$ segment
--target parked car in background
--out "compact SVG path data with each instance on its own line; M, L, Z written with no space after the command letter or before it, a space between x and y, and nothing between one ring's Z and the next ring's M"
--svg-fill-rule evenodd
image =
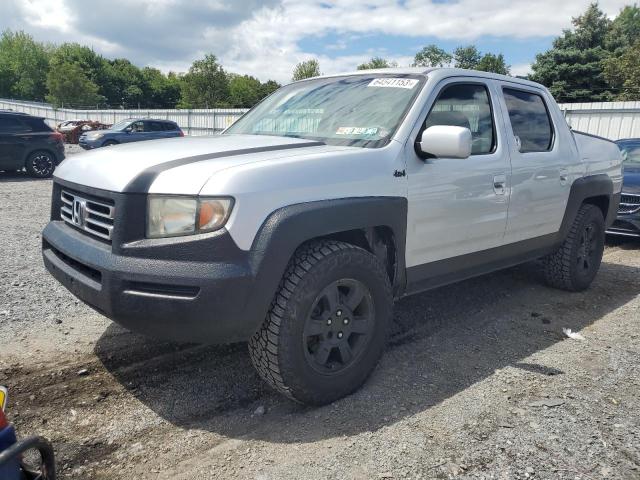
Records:
M616 143L622 152L624 157L623 170L624 177L621 200L616 220L613 224L607 231L608 234L632 237L640 237L640 138L618 140Z
M145 119L126 119L115 124L106 130L88 132L81 135L79 139L79 145L85 149L92 149L107 146L112 146L117 144L184 136L184 134L180 128L175 122L167 120Z
M43 118L33 116L18 112L0 111L0 170L7 172L21 171L24 167L31 176L39 178L46 178L51 176L56 166L65 158L63 136L47 125Z
M63 134L65 143L78 144L81 135L86 132L98 130L104 130L110 128L110 125L91 120L68 120L59 124L56 130L62 134Z

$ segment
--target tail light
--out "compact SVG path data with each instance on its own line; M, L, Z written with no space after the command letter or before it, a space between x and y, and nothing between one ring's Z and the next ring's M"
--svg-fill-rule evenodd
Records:
M63 142L64 140L64 136L62 133L58 132L54 132L50 135L50 139L51 139L57 142Z
M180 137L184 137L185 136L183 131L181 129L179 135Z

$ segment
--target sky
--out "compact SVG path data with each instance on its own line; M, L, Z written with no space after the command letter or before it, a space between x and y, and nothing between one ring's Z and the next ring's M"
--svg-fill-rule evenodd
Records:
M433 43L449 51L460 45L475 44L482 52L503 53L514 75L527 74L536 54L549 48L553 39L571 26L571 18L581 14L591 2L577 0L229 0L0 0L0 29L24 30L38 40L58 43L75 42L87 45L108 58L126 58L139 66L153 66L165 71L186 72L192 62L208 53L216 55L227 71L252 75L264 81L271 79L284 83L290 80L293 67L301 61L317 57L322 73L329 74L354 70L357 66L375 55L395 61L401 66L410 65L416 52L426 45ZM600 6L608 16L614 17L624 5L633 1L601 0Z

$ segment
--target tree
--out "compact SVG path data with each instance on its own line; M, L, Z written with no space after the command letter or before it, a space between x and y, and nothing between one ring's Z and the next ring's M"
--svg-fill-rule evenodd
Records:
M450 65L454 57L449 53L435 45L431 44L422 48L415 56L413 66L426 67L444 67Z
M357 66L357 70L377 69L386 68L390 68L397 67L397 63L393 61L389 61L383 58L379 57L372 57L369 62L363 63Z
M311 59L306 61L301 62L296 65L293 72L292 79L294 81L315 77L321 75L320 68L318 60L314 59Z
M605 69L605 73L606 77L615 88L617 92L615 98L618 100L637 100L640 96L640 56L638 53L640 50L640 38L635 44L628 47L620 55L613 57L606 62Z
M261 84L259 80L254 77L247 75L243 75L229 74L229 89L231 106L238 108L249 108L256 104L262 97Z
M180 99L180 79L175 73L171 72L166 76L159 69L148 67L144 67L141 72L143 87L143 102L145 107L154 108L175 108Z
M262 84L261 87L261 99L266 97L281 87L281 85L277 82L273 80L268 80L268 81Z
M640 9L635 5L625 7L613 21L605 39L605 44L611 54L604 62L604 74L606 80L615 93L615 100L636 100L640 95L640 69L638 65L640 58L639 50L640 44Z
M454 64L456 68L469 69L476 69L481 59L481 55L477 48L473 44L468 46L462 46L455 49L453 55Z
M182 78L182 93L180 102L180 106L184 108L210 108L227 107L229 104L229 84L226 72L218 62L216 56L208 53L203 59L194 61L188 72Z
M536 60L532 67L533 72L531 79L547 86L558 102L590 102L611 100L613 96L612 90L604 75L604 65L609 53L605 48L605 39L610 28L611 22L599 8L597 4L591 4L584 14L572 20L574 30L565 30L562 36L554 40L552 48L546 52L537 55Z
M510 66L506 64L505 58L502 53L497 55L488 53L483 55L476 66L477 70L496 73L504 75L510 75Z
M52 65L57 65L62 63L73 64L77 65L83 72L87 78L99 87L99 93L106 98L109 103L114 103L112 89L113 83L109 75L109 62L90 48L76 43L64 43L54 48L50 61Z
M53 63L47 75L47 86L49 93L46 97L47 101L58 107L65 106L88 107L104 102L104 98L98 93L99 87L89 79L80 65L75 63L61 62Z
M605 37L605 47L610 51L614 53L625 53L621 51L633 45L640 37L640 8L636 5L631 6L626 6L622 9L617 17L612 21L609 29Z
M113 106L120 105L124 108L137 108L138 104L142 101L144 83L142 74L139 68L126 59L122 58L117 58L112 60L108 60L105 66L105 73L106 79L102 84L103 88L102 90L107 98L108 103Z
M31 36L21 31L15 33L9 30L5 30L0 37L0 96L31 100L43 100L46 92L46 78L51 50L51 48L33 40Z

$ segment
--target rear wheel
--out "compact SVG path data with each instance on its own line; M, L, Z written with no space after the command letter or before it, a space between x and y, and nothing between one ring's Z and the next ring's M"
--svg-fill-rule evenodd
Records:
M261 377L275 389L298 402L319 405L328 403L347 395L359 388L373 370L383 351L386 342L392 307L391 287L385 268L376 257L363 249L343 242L323 241L312 243L298 250L288 267L263 325L249 342L250 357Z
M55 157L49 152L43 150L41 151L36 151L30 154L25 164L25 168L30 176L38 178L50 178L55 169Z
M550 286L570 291L582 291L589 287L598 272L604 250L605 234L605 227L603 215L599 208L590 204L583 204L578 212L567 237L557 251L543 258L544 273L546 281Z

